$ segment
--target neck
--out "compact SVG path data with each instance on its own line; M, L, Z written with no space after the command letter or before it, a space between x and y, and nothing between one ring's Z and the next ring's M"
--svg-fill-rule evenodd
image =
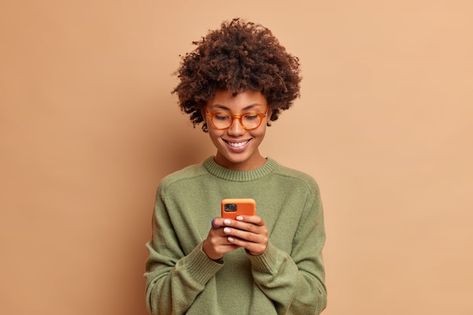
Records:
M259 168L265 164L266 160L258 151L254 156L244 161L240 162L233 162L228 160L223 156L218 153L216 155L214 159L216 163L226 168L234 170L239 170L244 171L253 170Z

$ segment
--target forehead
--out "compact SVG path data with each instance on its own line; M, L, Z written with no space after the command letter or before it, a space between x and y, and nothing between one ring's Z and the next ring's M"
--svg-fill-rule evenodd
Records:
M267 107L267 103L266 99L262 93L258 91L247 91L241 92L235 95L229 91L225 90L226 91L217 91L212 99L209 100L207 104L207 109L212 110L220 109L223 110L228 110L232 112L240 112L246 110L253 110L264 111Z

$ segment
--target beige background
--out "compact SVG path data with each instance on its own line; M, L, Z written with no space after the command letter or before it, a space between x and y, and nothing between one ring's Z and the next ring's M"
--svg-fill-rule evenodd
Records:
M269 26L289 51L300 57L303 71L302 98L269 129L262 152L287 165L311 173L319 182L325 207L328 238L325 253L329 302L325 315L473 314L472 194L473 174L473 3L469 1L402 0L398 1L165 1L26 1L0 0L0 314L145 314L143 270L146 255L144 244L150 236L150 220L156 186L164 175L215 153L210 142L177 108L176 97L169 92L177 83L172 74L178 67L180 55L192 49L191 43L229 18L240 16Z

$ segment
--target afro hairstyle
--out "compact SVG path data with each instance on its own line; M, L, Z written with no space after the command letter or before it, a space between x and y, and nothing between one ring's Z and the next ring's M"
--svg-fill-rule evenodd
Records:
M172 93L177 93L181 110L189 115L194 127L198 124L203 122L202 129L204 133L208 131L202 112L204 107L217 91L224 90L230 91L234 95L249 90L262 92L271 110L271 116L267 122L277 120L281 111L288 109L299 95L301 78L298 58L288 53L269 29L261 25L235 18L229 22L223 22L220 29L211 31L199 41L191 42L197 46L195 50L182 57L181 64L176 73L180 81Z

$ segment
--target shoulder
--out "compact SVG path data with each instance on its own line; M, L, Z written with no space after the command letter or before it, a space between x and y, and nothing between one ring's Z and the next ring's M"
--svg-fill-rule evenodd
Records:
M202 165L202 162L198 164L194 164L169 174L162 179L159 186L161 191L166 190L172 189L177 183L187 182L192 181L208 174L205 169Z
M278 167L275 175L282 177L289 181L290 183L306 187L310 192L318 194L319 190L319 187L315 179L310 175L304 172L282 165L278 163Z

